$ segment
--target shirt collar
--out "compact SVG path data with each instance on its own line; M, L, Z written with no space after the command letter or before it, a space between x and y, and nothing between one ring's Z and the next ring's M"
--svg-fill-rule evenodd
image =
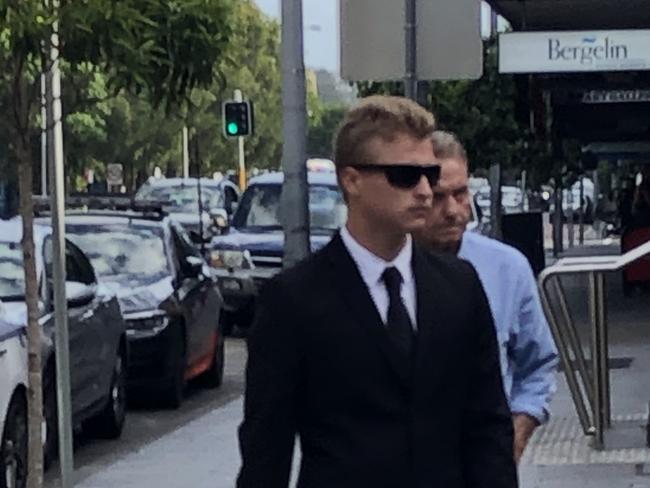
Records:
M413 275L411 263L413 250L412 239L410 235L407 235L407 239L405 244L393 261L387 261L376 255L363 246L351 235L346 226L343 226L340 231L341 238L356 264L362 277L368 286L373 286L381 282L382 275L385 269L393 266L398 269L403 279L403 283L407 283L413 280Z

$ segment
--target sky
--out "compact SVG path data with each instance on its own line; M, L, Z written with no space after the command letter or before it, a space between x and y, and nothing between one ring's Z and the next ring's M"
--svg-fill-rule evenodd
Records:
M303 0L304 45L305 63L310 68L323 68L338 74L340 70L339 63L339 39L338 0ZM279 19L281 12L280 5L281 0L255 0L260 9L270 16ZM489 31L489 9L484 3L483 8L483 32Z
M304 47L306 65L311 68L324 68L332 72L339 73L339 65L338 0L303 0ZM262 11L275 18L280 18L280 0L255 0Z

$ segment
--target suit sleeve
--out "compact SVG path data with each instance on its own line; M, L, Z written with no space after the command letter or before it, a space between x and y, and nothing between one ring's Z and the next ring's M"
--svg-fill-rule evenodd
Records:
M287 488L289 483L297 424L296 418L297 410L296 406L299 378L299 359L296 320L292 316L296 310L290 303L278 280L274 280L266 286L259 300L256 317L248 336L248 360L246 372L244 419L239 431L239 436L242 464L237 483L237 488Z
M465 401L463 428L463 464L467 488L517 488L517 476L513 450L513 428L512 419L504 391L500 367L499 353L495 328L486 295L473 268L471 284L474 314L472 354L470 357L468 395Z

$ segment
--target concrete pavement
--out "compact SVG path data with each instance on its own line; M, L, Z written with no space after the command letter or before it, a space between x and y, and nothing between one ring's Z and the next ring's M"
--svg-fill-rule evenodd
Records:
M80 488L141 488L147 486L154 486L164 488L230 488L234 485L240 462L237 445L236 430L242 415L242 402L240 398L201 417L165 436L124 457L105 469L79 482L76 486Z

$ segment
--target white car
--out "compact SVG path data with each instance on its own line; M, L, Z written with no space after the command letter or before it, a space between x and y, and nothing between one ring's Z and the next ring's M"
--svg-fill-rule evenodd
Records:
M0 486L4 487L25 488L27 475L27 347L26 331L23 325L17 325L3 316L4 307L0 301L0 432L2 436L0 442Z

